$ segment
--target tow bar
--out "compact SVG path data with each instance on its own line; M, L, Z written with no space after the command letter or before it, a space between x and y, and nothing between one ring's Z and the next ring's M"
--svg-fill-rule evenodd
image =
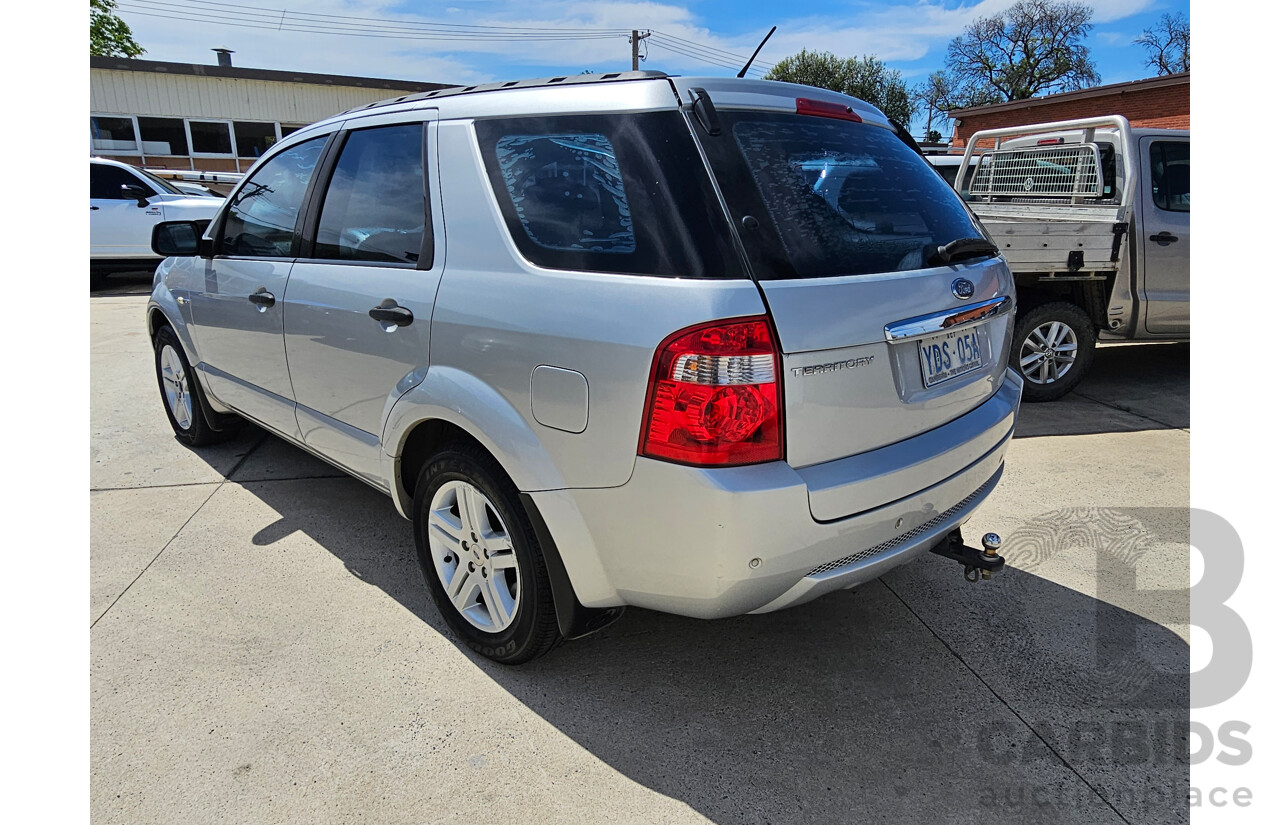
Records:
M1001 544L1001 537L993 532L986 533L981 540L982 550L965 545L960 529L956 528L941 542L931 548L931 552L957 562L964 566L964 578L971 583L982 579L989 579L1004 568L1005 559L997 553Z

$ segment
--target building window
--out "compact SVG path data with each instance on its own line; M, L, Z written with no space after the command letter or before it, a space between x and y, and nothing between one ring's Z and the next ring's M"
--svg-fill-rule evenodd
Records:
M248 122L234 122L235 142L237 155L242 158L256 158L262 156L276 141L276 123Z
M304 125L294 124L280 124L280 134L282 138L291 134L304 127Z
M142 143L142 155L188 156L187 138L183 119L175 118L138 117L137 121Z
M188 126L191 139L191 149L193 154L219 155L233 156L231 137L230 123L223 121L210 121L188 120Z
M129 117L92 116L91 123L92 148L96 151L138 153L138 143L134 127L133 119Z

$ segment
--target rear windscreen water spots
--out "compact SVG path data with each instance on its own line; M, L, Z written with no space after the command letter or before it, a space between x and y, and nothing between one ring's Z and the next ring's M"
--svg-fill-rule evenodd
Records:
M725 112L721 119L729 121L731 141L703 139L732 211L739 222L747 215L768 219L760 232L747 233L744 241L756 262L757 275L766 278L801 278L910 271L924 268L938 247L960 238L982 236L958 197L926 163L889 130L870 125L795 115Z

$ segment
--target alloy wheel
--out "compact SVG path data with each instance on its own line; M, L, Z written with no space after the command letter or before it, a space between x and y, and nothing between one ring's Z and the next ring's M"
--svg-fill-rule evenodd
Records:
M166 400L174 419L181 429L189 430L193 421L193 408L188 381L180 356L172 346L167 344L162 348L160 362L161 374Z
M450 602L471 625L485 633L499 633L512 625L520 599L521 579L510 534L490 500L475 486L464 481L449 481L442 485L432 498L427 521L428 543L435 571Z
M1076 360L1078 345L1076 334L1070 326L1060 321L1051 321L1034 328L1022 343L1019 358L1020 369L1025 378L1036 384L1050 384L1062 379L1071 369Z

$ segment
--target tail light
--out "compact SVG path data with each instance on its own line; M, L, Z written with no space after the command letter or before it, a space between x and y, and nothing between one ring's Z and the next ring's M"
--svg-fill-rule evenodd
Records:
M779 460L783 457L781 398L776 377L780 374L780 356L767 318L759 317L707 323L679 331L662 342L655 355L639 452L648 457L695 465L733 466Z

